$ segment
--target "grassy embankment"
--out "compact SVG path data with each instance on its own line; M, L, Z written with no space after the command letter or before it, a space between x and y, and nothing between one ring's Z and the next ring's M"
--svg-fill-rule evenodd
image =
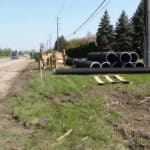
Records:
M18 121L23 123L26 128L30 128L34 131L24 139L24 145L25 149L31 149L62 150L86 150L90 149L94 150L105 149L112 149L121 150L125 149L125 145L122 137L118 132L114 130L110 122L125 122L132 115L127 110L119 108L109 107L106 102L109 101L109 92L114 90L123 90L136 97L141 97L148 93L148 89L144 87L146 82L146 84L150 85L150 81L149 74L137 75L124 75L127 79L133 82L133 84L119 84L112 85L108 84L102 87L97 85L92 76L62 76L50 75L49 72L44 72L44 76L43 79L40 79L39 71L33 69L31 76L33 79L29 81L25 88L24 93L22 96L11 98L11 103L13 107L13 117ZM58 138L65 134L70 128L72 131L68 136L63 139L59 141ZM141 90L137 88L143 86ZM104 80L103 76L100 77Z

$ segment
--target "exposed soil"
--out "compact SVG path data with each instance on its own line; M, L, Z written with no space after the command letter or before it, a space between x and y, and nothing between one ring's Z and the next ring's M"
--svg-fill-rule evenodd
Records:
M128 123L124 124L113 123L113 125L117 131L123 132L125 140L128 140L129 142L129 147L136 150L139 149L143 150L146 149L150 149L150 99L149 95L145 95L141 100L141 98L137 98L122 90L115 90L115 93L112 94L111 92L109 93L113 95L111 96L113 100L114 101L109 104L115 106L113 107L118 107L123 108L131 113L132 116L130 118L127 122ZM107 105L109 105L108 103Z
M70 93L66 93L54 95L50 93L47 91L43 92L45 93L40 93L41 96L46 98L52 101L56 104L67 103L67 102L71 102L72 96Z
M5 63L0 64L0 149L3 150L22 150L23 148L21 141L25 140L26 135L32 131L26 129L22 126L17 123L13 118L12 120L11 109L8 103L7 97L13 94L14 96L14 94L18 95L20 93L21 95L21 89L22 89L21 85L23 85L24 79L27 77L23 74L27 71L27 68L29 68L30 60L20 59L21 60L16 60Z
M105 97L107 101L103 104L108 108L108 111L112 109L116 111L119 110L117 111L123 110L129 113L129 116L123 116L126 118L124 122L125 123L115 122L109 122L114 128L117 131L121 134L124 140L124 144L126 145L127 149L138 150L149 150L150 148L150 95L147 94L143 96L139 97L133 94L132 94L126 89L119 88L115 86L110 89L109 87L105 86L102 86L98 88L98 87L88 90L85 88L79 97L82 96L82 97L97 96L101 95ZM41 93L42 96L54 101L56 103L61 103L70 102L73 97L74 96L69 93L65 93L60 95L54 96L48 92L44 92L46 93ZM139 89L146 90L148 85L144 85L144 86L141 85L140 87L136 87Z
M86 94L86 96L95 95L103 95L107 100L104 105L108 108L108 110L113 108L118 111L123 110L128 111L130 116L126 117L125 123L115 122L109 122L114 128L116 131L120 132L124 139L125 144L129 149L136 150L149 150L150 148L150 95L146 95L143 97L137 97L134 95L130 95L132 94L125 89L118 88L114 88L116 87L110 89L104 86L99 88L93 89ZM144 90L142 86L137 88ZM145 88L146 90L147 88L148 84ZM149 92L150 94L150 89ZM86 93L88 92L83 92Z

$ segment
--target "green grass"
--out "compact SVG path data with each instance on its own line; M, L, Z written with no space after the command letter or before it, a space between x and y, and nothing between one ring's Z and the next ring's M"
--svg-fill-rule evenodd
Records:
M1 56L0 54L0 58L9 58L11 56Z
M24 144L25 149L38 150L42 149L55 150L86 150L90 149L95 150L103 150L112 149L121 150L125 149L122 139L121 135L115 131L109 122L114 120L120 122L125 120L129 113L124 110L116 110L112 108L108 108L103 104L107 102L106 97L100 93L100 89L106 90L121 89L123 88L129 92L132 91L136 96L137 92L136 87L140 86L146 83L150 86L150 81L149 74L137 75L125 75L126 78L134 83L133 85L126 85L120 84L112 85L108 84L102 87L98 86L94 81L92 76L61 76L51 75L48 71L44 73L43 79L40 79L39 71L32 70L32 75L33 79L28 83L23 96L15 98L11 98L11 102L13 109L13 115L18 121L22 122L28 128L33 128L34 132L27 138ZM69 128L73 130L71 134L63 140L58 143L57 138L61 136L69 130Z

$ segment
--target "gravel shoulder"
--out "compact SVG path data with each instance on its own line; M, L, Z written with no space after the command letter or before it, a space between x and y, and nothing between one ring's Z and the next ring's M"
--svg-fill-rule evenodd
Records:
M30 131L26 129L25 129L20 125L18 124L12 119L11 110L8 105L7 98L10 94L20 83L23 76L23 72L30 66L31 60L19 59L20 60L16 60L7 62L0 63L0 147L1 145L0 149L3 150L10 150L23 149L21 142L21 141L25 140L26 134L28 134Z
M16 60L3 63L0 63L0 96L1 94L0 99L2 99L6 96L8 95L10 87L14 85L15 87L16 83L14 83L14 81L16 82L20 82L15 80L16 79L22 77L19 75L21 75L20 73L26 69L30 63L30 60L20 59L18 60Z

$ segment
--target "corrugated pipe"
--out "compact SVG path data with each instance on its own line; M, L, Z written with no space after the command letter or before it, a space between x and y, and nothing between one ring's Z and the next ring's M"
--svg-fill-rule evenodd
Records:
M101 64L101 68L110 68L111 66L112 65L108 62L104 62L102 63Z
M120 62L115 62L114 64L113 62L112 68L120 68L124 65Z
M93 61L99 61L100 63L104 62L108 62L112 63L116 62L117 58L117 53L113 52L91 52L93 53L89 53L87 57L88 60Z
M134 64L136 68L144 68L145 67L144 63L140 62L137 62Z
M66 61L66 65L71 66L77 67L75 65L75 61L80 60L86 60L86 58L67 58Z
M66 65L71 66L73 66L73 60L76 58L67 58L66 61Z
M88 61L84 60L76 60L75 59L74 64L76 67L77 68L100 68L101 66L99 62Z
M76 67L76 62L81 60L82 61L87 61L87 59L85 58L75 58L73 61L73 66Z
M118 58L120 62L124 64L125 63L129 63L131 60L131 56L129 52L119 52L118 54Z
M134 64L132 62L128 62L128 63L123 64L123 68L134 68Z
M139 58L139 57L138 53L134 52L130 52L131 58L131 62L137 62Z
M125 68L127 69L123 68L116 68L118 69L114 68L95 68L91 69L87 68L75 68L73 69L56 69L55 74L56 74L60 75L59 74L63 75L61 74L66 75L64 74L70 75L68 74L72 75L70 74L81 75L85 75L94 74L98 74L102 73L101 74L111 73L115 74L113 73L128 73L126 74L131 73L150 73L150 68Z
M72 60L74 61L72 63L74 68L75 66L76 68L76 61L80 60L76 58Z

